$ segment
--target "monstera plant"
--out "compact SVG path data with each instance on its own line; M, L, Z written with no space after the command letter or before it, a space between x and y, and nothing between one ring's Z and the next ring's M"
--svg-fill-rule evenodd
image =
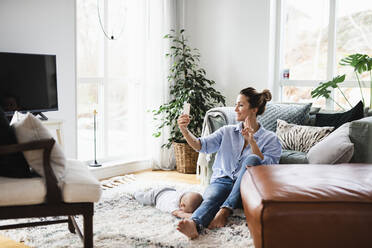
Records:
M357 80L361 95L361 97L364 107L366 105L362 90L362 84L360 80L360 76L364 73L369 73L370 91L370 103L369 105L372 109L372 73L371 75L372 67L372 58L365 54L361 54L357 53L358 54L353 54L346 57L341 60L339 64L343 66L349 66L353 67ZM318 87L314 89L311 93L312 98L325 97L326 99L330 99L336 103L340 108L345 109L332 98L330 94L331 92L330 88L337 88L341 93L346 100L348 104L352 107L351 103L349 101L339 86L339 84L345 81L345 75L341 75L343 76L338 76L334 77L331 81L325 82L321 82Z

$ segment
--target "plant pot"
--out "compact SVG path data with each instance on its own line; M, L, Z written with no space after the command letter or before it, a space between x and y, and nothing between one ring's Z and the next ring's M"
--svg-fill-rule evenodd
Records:
M186 143L179 143L173 142L173 144L176 160L176 168L178 172L183 173L190 174L194 174L196 173L196 169L197 161L199 153L197 152Z

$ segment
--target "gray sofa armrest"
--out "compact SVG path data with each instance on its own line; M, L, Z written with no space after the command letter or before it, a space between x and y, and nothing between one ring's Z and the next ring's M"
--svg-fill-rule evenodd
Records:
M221 127L225 125L230 125L235 124L237 123L236 118L236 113L234 109L236 109L233 107L215 107L206 112L205 120L203 120L208 122L206 124L210 126L211 130L210 134L211 132L212 133Z
M349 132L349 136L352 143L354 143L354 154L351 160L352 163L372 163L372 117L367 117L362 119L354 121L350 123Z
M201 136L206 136L214 132L223 126L228 125L235 124L237 123L236 118L236 114L233 107L218 107L208 110L204 118L202 134ZM201 178L201 184L205 185L209 184L210 179L212 174L212 168L215 158L215 154L209 154L199 153L198 162L197 160L198 169L197 171Z

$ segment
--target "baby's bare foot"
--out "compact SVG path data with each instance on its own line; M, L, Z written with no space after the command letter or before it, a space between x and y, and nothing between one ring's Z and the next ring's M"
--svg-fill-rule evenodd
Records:
M208 227L210 229L218 228L220 227L224 227L226 224L229 216L231 212L232 211L226 208L221 208L217 213L216 215Z
M182 219L178 224L177 230L179 231L191 239L194 239L198 237L198 233L196 228L196 224L193 220L189 219Z

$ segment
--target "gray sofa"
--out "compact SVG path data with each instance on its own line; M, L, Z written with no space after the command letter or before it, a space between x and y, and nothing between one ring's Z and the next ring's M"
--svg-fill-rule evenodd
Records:
M349 129L349 137L354 145L354 153L350 163L372 163L372 153L368 152L372 150L372 117L365 117L365 118L351 122ZM308 163L306 153L297 151L283 150L282 155L280 159L280 164L304 164Z
M372 163L372 139L372 116L372 111L366 111L365 118L351 122L349 129L349 138L354 144L354 153L351 162L354 163ZM235 117L236 115L233 107L220 107L209 110L207 113L204 120L202 136L204 136L212 133L224 125L236 124L237 122ZM204 154L200 153L198 160L198 168L197 172L200 176L202 184L208 184L212 173L212 166L214 162L215 154ZM306 153L297 151L287 150L283 150L280 160L280 164L308 164ZM304 125L313 125L315 122L316 113L320 110L312 107L303 124Z

